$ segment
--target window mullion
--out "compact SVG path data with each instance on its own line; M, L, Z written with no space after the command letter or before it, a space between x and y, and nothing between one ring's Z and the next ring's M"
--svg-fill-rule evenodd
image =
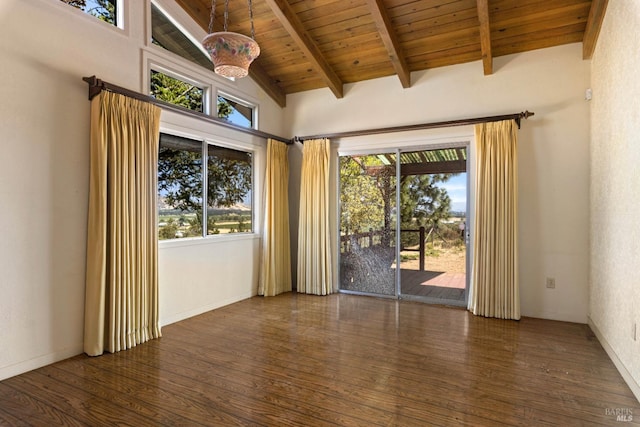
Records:
M203 141L202 146L202 237L206 237L208 234L208 201L207 197L208 189L208 145L206 141Z

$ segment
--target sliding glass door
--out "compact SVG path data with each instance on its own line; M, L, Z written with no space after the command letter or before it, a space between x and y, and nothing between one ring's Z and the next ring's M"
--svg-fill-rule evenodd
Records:
M401 231L400 244L400 296L432 302L460 305L465 305L467 297L467 152L466 147L454 147L442 149L413 151L401 151L400 156L400 227Z
M467 146L461 145L437 149L405 150L358 155L343 155L339 156L340 200L340 291L406 298L457 305L466 305L468 284L467 275L468 242L467 199Z
M396 296L396 269L395 265L396 247L395 229L396 217L396 177L395 154L378 154L341 156L339 160L340 188L340 290L368 294Z

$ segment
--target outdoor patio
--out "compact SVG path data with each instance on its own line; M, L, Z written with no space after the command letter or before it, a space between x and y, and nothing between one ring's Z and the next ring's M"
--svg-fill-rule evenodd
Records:
M457 273L430 271L421 271L417 270L401 269L401 293L405 295L420 296L445 300L461 301L465 301L465 273Z

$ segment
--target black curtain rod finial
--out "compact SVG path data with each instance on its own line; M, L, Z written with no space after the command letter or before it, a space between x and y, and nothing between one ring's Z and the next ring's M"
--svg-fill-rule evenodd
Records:
M535 115L535 113L524 110L526 111L520 113L518 117L515 118L516 123L519 130L521 127L521 119L527 119L530 117Z

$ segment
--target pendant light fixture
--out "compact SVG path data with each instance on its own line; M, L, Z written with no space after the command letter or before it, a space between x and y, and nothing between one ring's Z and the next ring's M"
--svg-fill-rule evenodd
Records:
M260 53L260 48L255 40L255 33L253 21L252 4L251 0L248 0L249 16L251 27L251 38L242 34L227 31L228 27L228 14L229 0L225 0L224 11L224 31L220 32L213 32L213 26L215 18L216 0L212 0L212 4L208 31L209 33L202 41L203 46L210 54L214 67L214 72L219 75L229 78L241 78L248 75L249 66Z

